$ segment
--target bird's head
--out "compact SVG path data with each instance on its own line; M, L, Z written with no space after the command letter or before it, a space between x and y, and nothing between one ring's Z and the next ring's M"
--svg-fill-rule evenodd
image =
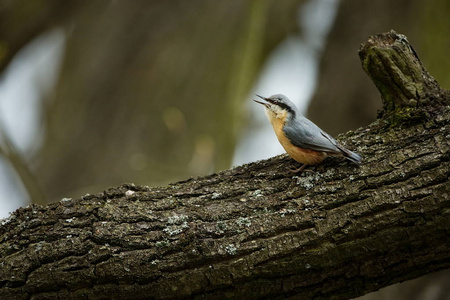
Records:
M259 95L255 95L264 100L265 101L255 100L254 101L261 104L265 106L266 113L269 119L276 118L283 119L290 115L293 117L295 116L297 109L294 103L290 101L287 97L281 94L276 94L266 98Z

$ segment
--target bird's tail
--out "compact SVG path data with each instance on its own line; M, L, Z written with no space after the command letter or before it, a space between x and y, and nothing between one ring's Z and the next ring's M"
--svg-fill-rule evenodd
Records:
M349 160L359 165L361 164L362 160L362 158L360 154L347 150L349 153L344 154L345 157Z
M360 165L362 161L362 156L357 153L351 151L347 149L340 145L337 145L339 149L342 153L344 157L356 164Z

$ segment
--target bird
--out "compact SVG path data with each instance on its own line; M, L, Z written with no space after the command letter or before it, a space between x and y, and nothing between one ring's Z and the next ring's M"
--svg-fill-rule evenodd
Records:
M264 106L266 115L274 130L279 142L292 159L302 164L300 168L293 170L295 172L302 172L306 166L319 164L329 155L338 156L342 156L354 163L360 165L362 161L362 156L347 149L340 144L332 137L321 129L315 124L300 113L295 104L284 95L278 93L267 98L256 94L260 98L264 100L264 102L260 100L252 100Z

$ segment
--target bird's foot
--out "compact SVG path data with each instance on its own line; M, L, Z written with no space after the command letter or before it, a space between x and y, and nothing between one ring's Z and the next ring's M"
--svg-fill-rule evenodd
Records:
M308 166L305 164L304 164L298 168L294 168L290 167L289 169L292 173L297 174L299 174L303 172L303 171L308 172L314 172L311 170L306 170L304 169Z

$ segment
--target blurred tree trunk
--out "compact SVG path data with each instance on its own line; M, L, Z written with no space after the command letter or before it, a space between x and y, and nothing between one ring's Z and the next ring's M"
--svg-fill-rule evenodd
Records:
M265 56L285 36L296 29L296 8L302 0L277 2L269 1L196 1L140 1L136 2L110 1L79 2L71 20L62 24L67 30L67 45L59 83L47 102L45 143L35 169L50 201L81 194L126 181L154 185L228 168L233 154L236 137L240 125L240 103L245 97ZM265 28L269 13L277 22ZM54 3L56 11L65 9Z
M406 0L392 1L386 0L370 1L346 0L340 2L339 10L333 27L330 33L322 58L318 82L315 95L308 109L308 116L319 123L328 132L333 135L366 125L374 120L373 110L380 109L379 94L370 81L361 71L360 62L354 54L355 46L374 32L380 32L393 29L408 36L415 46L425 64L443 88L450 88L450 78L447 74L450 67L448 56L450 49L450 39L448 33L450 26L450 19L446 16L449 9L450 2L443 0L426 1L414 0Z
M293 176L286 171L292 160L284 156L239 167L199 179L191 179L160 188L150 188L127 185L75 200L69 199L43 207L34 205L18 211L0 227L1 281L0 295L6 299L93 298L142 299L146 298L165 299L192 297L206 299L231 298L298 298L347 299L405 280L450 267L450 184L450 143L450 93L441 89L423 67L414 51L403 37L392 32L370 38L361 49L360 55L364 68L381 92L384 109L383 117L365 128L340 136L349 148L361 152L365 159L361 168L334 158L317 167L317 172Z
M437 80L443 88L450 89L450 77L448 73L450 69L450 61L448 54L450 51L450 38L449 34L450 20L447 15L450 10L450 1L444 0L421 1L415 0L413 7L414 10L411 14L414 21L410 23L417 28L417 47L422 59L430 72ZM409 35L405 29L404 34Z
M72 21L74 16L83 6L79 2L71 0L64 1L54 0L35 1L19 0L13 1L2 1L0 7L0 73L4 71L15 55L27 44L38 35L57 26L61 26L66 25Z

